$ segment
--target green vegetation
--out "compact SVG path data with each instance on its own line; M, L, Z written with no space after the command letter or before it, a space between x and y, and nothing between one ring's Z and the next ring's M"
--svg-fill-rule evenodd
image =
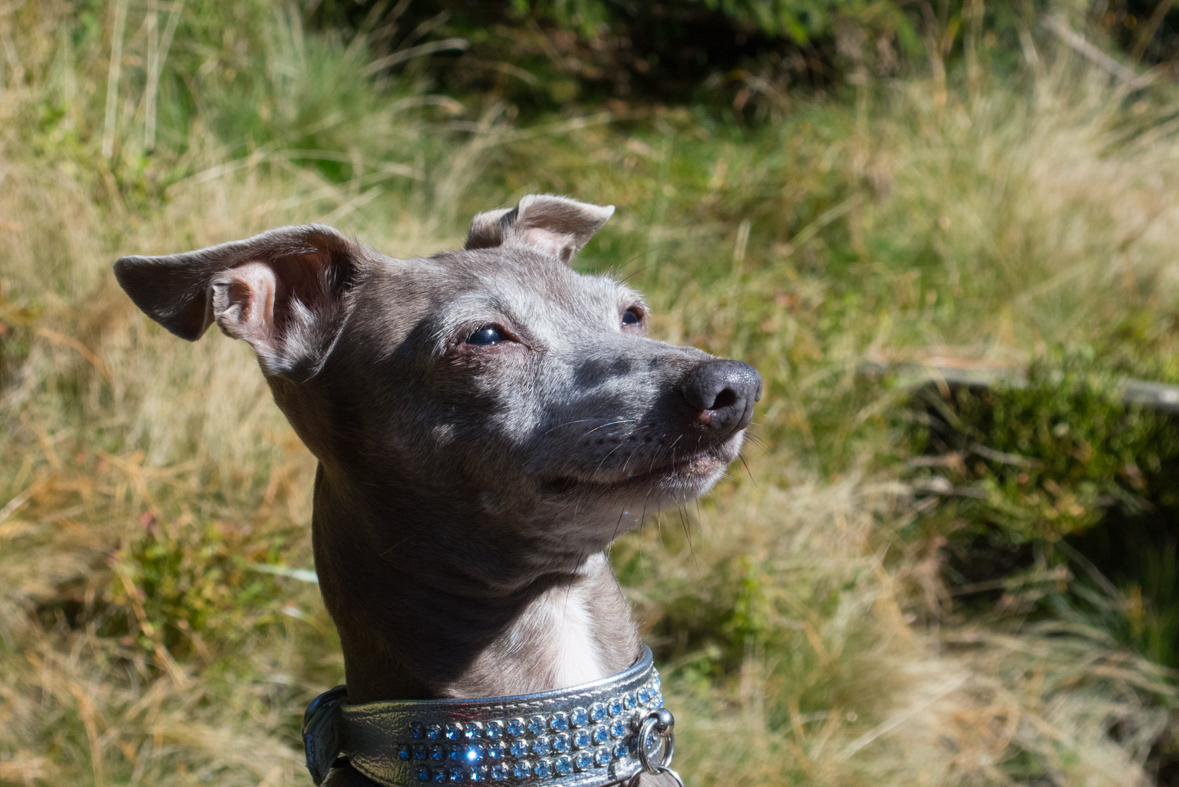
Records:
M669 107L594 75L592 13L620 14L620 5L593 2L513 5L460 58L448 50L374 67L382 57L465 31L471 16L389 18L400 5L303 7L277 0L198 0L156 5L81 0L0 8L0 654L0 784L303 784L296 725L305 702L343 677L334 633L313 585L308 584L311 460L276 410L247 346L214 334L187 346L136 312L109 275L117 255L193 249L287 223L324 221L398 257L459 245L471 214L546 190L619 208L576 264L621 275L650 296L656 336L750 361L767 383L745 462L700 505L658 514L610 551L664 670L682 731L677 760L690 784L1145 784L1175 763L1177 569L1172 478L1179 440L1172 421L1112 401L1119 376L1174 380L1179 336L1176 90L1161 78L1125 82L1037 23L1047 9L958 11L954 5L903 19L921 36L911 50L867 23L844 30L860 49L834 46L845 20L888 4L717 3L716 11L771 38L797 19L814 54L831 66L821 90L804 91L770 65L722 74L720 100ZM912 393L856 374L862 361L920 361L942 355L1029 367L1024 389ZM532 52L569 52L530 72ZM932 474L962 494L928 494ZM888 70L857 52L897 58ZM1057 9L1085 30L1081 9ZM1133 36L1119 62L1135 66Z
M1175 492L1179 453L1179 424L1170 413L1122 401L1122 380L1142 367L1080 351L1034 361L1025 379L988 388L924 388L914 400L923 407L901 415L915 444L905 475L915 489L933 491L945 499L915 519L903 537L922 543L937 541L947 545L942 578L967 614L976 617L1086 619L1161 665L1179 667L1179 642L1175 521L1179 508ZM950 613L952 606L942 602L937 614Z

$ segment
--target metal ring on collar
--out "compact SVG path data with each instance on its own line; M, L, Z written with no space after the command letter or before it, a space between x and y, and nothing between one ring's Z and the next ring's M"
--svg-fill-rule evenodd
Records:
M675 752L674 715L664 707L650 712L640 721L637 738L638 744L637 754L644 771L653 774L659 773L661 769L670 769ZM652 763L651 757L656 745L658 745L659 762Z

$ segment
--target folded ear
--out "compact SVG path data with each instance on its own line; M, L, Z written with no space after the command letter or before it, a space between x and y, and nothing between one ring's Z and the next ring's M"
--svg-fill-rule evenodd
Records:
M554 256L567 263L575 252L582 248L613 214L614 206L603 207L552 195L530 195L523 198L515 209L499 209L478 214L472 222L465 248L474 249L508 246L523 247Z
M242 241L236 241L193 252L153 257L129 256L119 259L113 267L117 280L138 307L171 332L192 342L200 338L214 320L228 336L246 340L255 350L266 375L305 378L317 373L341 328L345 311L343 297L354 280L362 250L330 227L313 225L275 229Z

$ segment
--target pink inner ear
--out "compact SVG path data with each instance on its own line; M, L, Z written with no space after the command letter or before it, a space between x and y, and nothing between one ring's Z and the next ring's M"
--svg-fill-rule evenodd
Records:
M275 320L275 303L282 298L284 288L272 267L263 262L250 262L225 272L220 281L224 286L221 297L216 298L214 306L217 322L228 335L247 341L258 350L274 350L276 341Z
M250 343L260 355L278 358L286 344L286 335L292 328L296 299L304 308L304 312L322 312L331 296L325 272L328 256L318 251L280 257L272 261L252 261L224 271L214 281L214 314L216 321L226 334Z
M537 227L532 227L521 231L517 230L517 242L555 256L565 262L569 261L575 249L575 239L572 235L559 233Z

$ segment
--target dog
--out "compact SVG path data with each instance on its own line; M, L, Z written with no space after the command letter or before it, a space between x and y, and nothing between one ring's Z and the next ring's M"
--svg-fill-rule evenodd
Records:
M659 507L677 506L707 491L738 455L763 384L752 366L648 338L649 309L637 291L609 277L576 273L569 261L609 219L615 209L549 195L530 195L514 207L477 214L464 249L409 260L390 259L322 225L284 227L244 240L171 256L125 256L115 263L116 278L135 304L165 329L194 342L215 322L225 334L251 344L277 404L319 463L314 486L313 549L323 599L342 640L349 706L391 700L428 700L526 695L598 681L631 668L644 650L631 610L604 556L605 547ZM334 787L377 783L341 761L326 779Z

